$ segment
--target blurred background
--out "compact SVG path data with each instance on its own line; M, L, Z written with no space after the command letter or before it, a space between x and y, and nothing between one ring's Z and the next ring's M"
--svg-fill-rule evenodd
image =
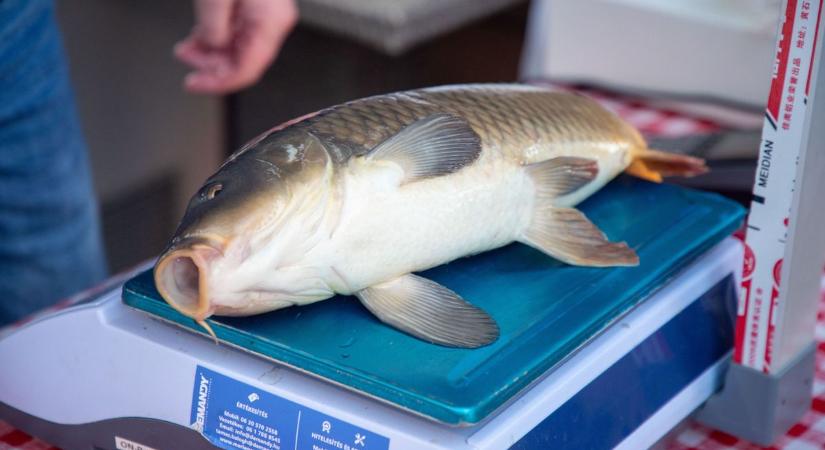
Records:
M232 150L273 125L336 103L385 92L451 83L528 81L589 94L640 128L654 147L707 157L713 170L707 177L674 181L720 192L745 203L749 198L765 102L771 77L780 0L401 0L378 2L371 0L298 0L300 23L287 40L276 62L256 86L228 97L188 95L180 88L186 69L172 57L172 46L189 32L194 20L190 1L136 0L57 1L79 108L91 154L95 185L101 208L107 254L112 272L157 255L174 229L190 196Z

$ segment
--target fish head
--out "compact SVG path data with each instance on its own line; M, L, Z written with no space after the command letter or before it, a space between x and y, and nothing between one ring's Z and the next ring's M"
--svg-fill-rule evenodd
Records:
M191 199L179 227L155 266L154 275L157 288L164 300L180 313L201 322L211 315L249 315L329 297L331 293L307 259L308 250L333 226L336 185L333 161L324 143L313 134L292 132L263 138L250 147L230 157L213 176L209 178Z

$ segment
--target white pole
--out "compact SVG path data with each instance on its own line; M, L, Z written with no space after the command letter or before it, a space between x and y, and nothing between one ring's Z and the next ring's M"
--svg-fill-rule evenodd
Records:
M726 374L723 390L709 400L696 417L700 422L762 445L770 445L810 410L816 351L814 334L825 255L825 89L825 74L822 62L825 30L821 13L823 0L786 0L777 46L777 56L766 115L746 239L746 251L733 362Z
M818 33L822 0L787 0L780 25L774 69L763 129L762 140L748 221L746 258L741 293L734 362L767 373L776 373L806 345L812 341L818 295L819 283L825 258L825 239L821 231L825 225L825 216L815 203L818 192L824 193L820 174L824 170L822 155L822 129L815 126L814 114L819 113L820 122L824 119L821 104L822 100L817 98L817 84L825 79L819 76L823 33Z
M776 373L813 341L825 258L825 85L822 57L823 53L823 16L819 13L819 32L816 38L805 117L802 123L797 175L787 233L787 242L782 269L778 311L773 349L771 372ZM815 27L810 27L807 33L815 33Z

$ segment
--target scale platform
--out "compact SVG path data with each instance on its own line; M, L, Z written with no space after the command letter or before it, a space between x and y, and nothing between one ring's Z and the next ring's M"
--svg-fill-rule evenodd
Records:
M612 240L625 240L640 254L640 267L600 269L567 266L519 243L439 267L424 273L490 313L501 327L501 338L490 346L473 350L444 348L417 340L380 323L354 299L343 297L248 318L210 318L210 323L223 345L214 345L194 322L175 312L160 299L147 270L124 284L121 301L118 288L0 336L0 361L15 361L19 369L0 379L0 417L11 416L36 431L65 437L71 428L96 426L99 448L116 448L117 438L158 449L173 439L191 439L186 443L229 448L356 448L360 449L449 448L608 448L653 443L703 402L714 391L733 340L736 277L741 267L741 246L728 236L741 224L743 208L717 195L620 177L580 207Z

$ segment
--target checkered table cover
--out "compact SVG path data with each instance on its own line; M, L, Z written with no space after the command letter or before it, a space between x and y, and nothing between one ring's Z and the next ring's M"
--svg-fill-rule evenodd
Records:
M535 84L557 90L574 92L585 95L595 100L607 109L612 111L634 126L646 137L669 138L677 138L700 134L708 134L723 131L725 127L707 118L696 116L692 116L664 107L654 106L640 96L631 96L591 87L559 84L538 81L532 84Z
M59 450L58 448L34 438L23 432L16 429L4 421L0 420L0 450L49 450L54 449Z
M643 99L631 99L612 93L595 89L583 88L574 89L591 97L635 126L645 135L651 137L676 137L717 132L724 127L704 119L687 117L676 112L653 107L645 103ZM777 442L776 446L768 448L795 450L818 450L825 449L825 278L823 284L823 297L818 315L816 338L818 343L817 360L817 370L814 386L814 398L810 411ZM749 449L757 449L761 448L724 433L691 422L686 428L673 438L668 448L676 450ZM30 436L0 420L0 450L20 449L25 450L39 450L56 448ZM557 86L562 89L571 91L571 87ZM62 302L61 307L75 302Z

